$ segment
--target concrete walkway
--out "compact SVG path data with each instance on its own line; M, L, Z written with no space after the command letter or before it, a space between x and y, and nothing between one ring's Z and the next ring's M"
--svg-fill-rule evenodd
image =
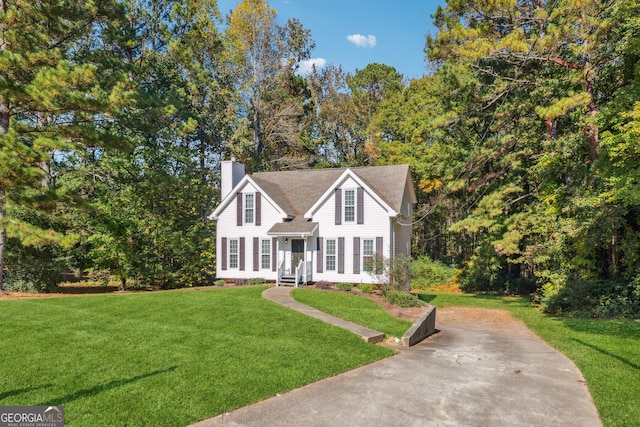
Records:
M365 342L377 343L382 341L384 337L383 333L365 327L325 313L321 311L296 301L290 295L291 287L280 286L278 287L270 287L262 293L262 296L267 299L303 313L310 316L350 331L362 337Z
M195 424L199 427L224 426L368 426L531 426L594 427L602 425L582 375L572 362L537 337L520 322L509 318L507 322L485 321L482 315L474 320L440 310L437 325L440 332L411 348L398 348L399 354L337 376L329 378L229 413ZM285 299L288 292L279 291L277 300Z

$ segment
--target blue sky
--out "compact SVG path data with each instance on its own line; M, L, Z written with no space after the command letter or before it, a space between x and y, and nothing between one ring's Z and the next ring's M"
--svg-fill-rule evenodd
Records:
M325 64L342 65L344 72L353 73L371 63L377 62L395 67L406 78L417 78L426 73L424 46L427 33L436 34L430 15L434 13L438 5L444 5L446 0L270 0L270 5L277 10L279 23L284 24L288 18L298 18L305 28L311 30L311 35L316 44L316 48L312 53L312 58L318 66ZM224 15L238 4L239 0L218 0L218 7Z

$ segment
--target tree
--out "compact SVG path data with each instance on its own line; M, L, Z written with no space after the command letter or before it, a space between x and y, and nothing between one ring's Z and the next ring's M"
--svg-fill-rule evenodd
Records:
M81 1L70 4L63 2L37 2L1 0L0 5L0 68L2 72L0 85L0 272L4 272L4 258L7 234L19 237L19 230L30 229L32 238L31 244L59 243L63 238L50 230L43 233L21 220L7 216L9 206L27 204L55 194L54 181L48 166L60 156L77 148L114 146L122 142L112 134L112 122L127 103L128 76L111 66L105 58L91 52L100 49L101 39L122 16L122 7L115 2L106 1L98 3ZM0 274L0 290L3 290L3 274Z
M301 60L308 59L315 45L310 36L310 32L304 29L299 21L290 19L284 27L276 24L277 13L265 0L243 0L229 16L228 37L233 53L236 73L240 78L240 83L247 99L248 115L252 143L251 154L257 168L272 168L268 163L264 163L267 146L272 154L267 157L274 161L275 169L280 167L278 156L279 147L293 145L299 142L296 134L300 131L296 121L302 115L305 90L291 90L301 82L293 76Z

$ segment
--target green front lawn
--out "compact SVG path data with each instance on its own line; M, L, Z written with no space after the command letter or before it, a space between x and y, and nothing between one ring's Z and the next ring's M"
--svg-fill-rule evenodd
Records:
M114 426L119 425L178 426L204 419L391 355L392 350L364 343L358 336L260 298L264 287L229 289L0 301L0 322L2 329L0 352L0 405L64 405L66 426Z
M310 289L297 288L292 291L292 295L296 301L313 307L324 312L384 333L385 335L400 338L412 326L412 322L401 320L391 315L381 308L379 304L369 299L353 294L347 294Z

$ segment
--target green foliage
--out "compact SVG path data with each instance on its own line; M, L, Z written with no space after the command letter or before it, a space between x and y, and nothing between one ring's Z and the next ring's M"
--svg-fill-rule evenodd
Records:
M559 315L579 316L595 318L615 318L640 319L640 285L638 281L633 282L619 281L590 281L572 279L559 289L548 285L543 287L541 303L544 311L548 313Z
M222 279L219 279L214 282L214 285L220 287L225 286L226 282L226 281Z
M343 291L349 292L350 291L353 289L353 284L351 283L340 282L335 285L336 287L337 288Z
M421 306L424 303L417 297L419 296L404 291L390 290L385 293L385 299L390 303L404 308Z
M376 286L373 284L367 284L363 283L358 285L358 289L364 293L371 293L375 290Z
M426 255L413 261L411 266L412 274L412 287L421 290L427 290L433 287L445 285L453 281L456 270L452 267L450 267L439 261L433 261Z
M263 278L252 278L248 280L248 284L251 285L260 285L265 283L265 279Z
M365 271L372 275L378 283L382 285L383 294L390 290L396 290L408 292L410 288L411 278L411 258L403 254L399 254L392 258L388 258L380 254L374 253L372 257L365 261L364 266Z

